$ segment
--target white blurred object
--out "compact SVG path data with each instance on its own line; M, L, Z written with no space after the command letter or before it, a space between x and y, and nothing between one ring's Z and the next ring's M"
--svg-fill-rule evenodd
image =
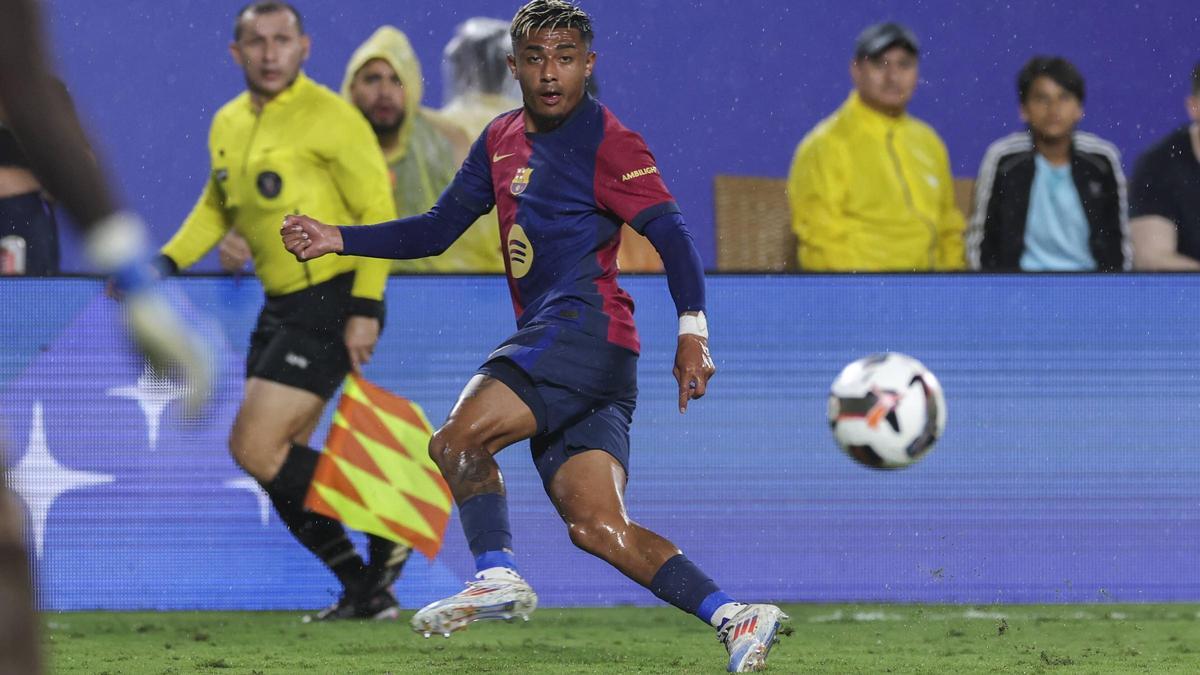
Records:
M185 389L184 405L187 416L197 415L210 396L212 389L212 360L203 343L185 323L163 295L158 272L146 257L146 228L138 215L127 212L117 212L94 225L87 241L87 251L94 263L103 271L113 275L116 292L122 303L126 325L132 337L150 364L159 374L180 379Z
M17 235L8 235L0 239L0 275L14 276L26 274L26 258L27 244L25 239Z
M212 393L213 379L212 360L207 349L197 336L189 329L160 292L154 290L129 294L122 302L126 323L134 339L156 373L181 380L184 388L184 412L189 417L198 415Z
M488 17L473 17L456 26L456 32L443 50L443 80L446 84L443 100L446 105L451 105L461 97L481 94L501 96L513 100L519 105L521 101L519 85L512 77L507 64L507 56L511 51L510 22Z

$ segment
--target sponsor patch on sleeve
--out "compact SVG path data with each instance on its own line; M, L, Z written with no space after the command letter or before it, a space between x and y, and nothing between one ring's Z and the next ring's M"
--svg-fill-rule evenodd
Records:
M658 172L657 166L650 166L639 169L623 174L621 177L622 182L627 182L636 178L648 175L657 174Z

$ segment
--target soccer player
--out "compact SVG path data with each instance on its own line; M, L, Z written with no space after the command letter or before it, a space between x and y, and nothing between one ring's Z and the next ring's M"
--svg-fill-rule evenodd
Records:
M339 601L311 619L396 618L398 604L388 587L396 565L402 564L390 542L372 537L370 567L366 567L340 522L305 510L303 505L320 454L307 444L325 406L351 368L357 370L369 360L380 332L387 261L349 258L299 265L279 244L276 232L285 214L309 211L347 222L373 222L395 216L386 165L368 121L346 100L308 79L301 70L311 46L298 11L286 2L254 2L237 13L230 53L244 73L247 90L217 110L209 136L211 171L200 199L175 236L162 248L159 264L169 274L202 258L233 227L245 238L253 254L254 267L267 296L250 342L243 399L230 435L229 448L236 462L261 484L289 531L333 572L344 588Z
M120 210L94 158L88 155L89 142L61 94L61 86L50 74L35 0L0 0L0 104L17 139L35 139L22 144L29 164L40 183L46 186L74 217L86 239L88 254L94 264L105 273L116 272L117 287L125 294L124 317L133 339L156 367L180 370L188 387L188 406L194 411L206 398L209 388L208 366L201 350L170 307L156 294L147 257L145 229L137 215ZM7 489L0 464L0 673L34 674L41 671L31 577L21 533L21 511Z
M494 203L497 207L518 331L494 351L467 384L448 418L432 438L429 451L451 488L478 571L466 590L420 609L411 620L416 631L450 633L479 618L529 617L537 596L519 574L508 523L504 481L493 455L511 444L527 438L546 490L578 547L605 560L662 599L714 626L728 649L730 671L762 669L784 614L774 605L736 603L669 541L629 520L624 502L629 453L629 429L636 400L636 366L639 346L630 297L617 285L615 261L622 221L648 236L662 256L680 323L674 371L679 384L679 411L703 394L715 369L708 350L703 269L689 232L642 139L585 92L585 81L595 65L590 18L579 8L561 0L531 0L512 19L510 69L522 88L524 108L497 117L479 137L452 184L428 214L368 227L335 228L305 216L288 216L281 230L285 245L302 262L330 253L409 259L439 253Z

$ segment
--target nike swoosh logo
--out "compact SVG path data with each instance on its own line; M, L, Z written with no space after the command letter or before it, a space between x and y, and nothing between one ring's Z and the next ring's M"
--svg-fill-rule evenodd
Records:
M493 163L496 163L506 158L513 156L516 153L502 154L495 153L492 158Z

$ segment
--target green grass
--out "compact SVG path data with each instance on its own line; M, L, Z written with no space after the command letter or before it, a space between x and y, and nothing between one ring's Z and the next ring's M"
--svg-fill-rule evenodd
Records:
M603 609L539 610L530 623L479 623L449 639L423 639L409 631L406 623L304 625L295 613L48 613L44 635L52 673L123 674L156 673L266 674L427 673L722 673L725 653L709 628L671 608L613 608ZM790 605L791 631L771 653L771 672L784 673L1200 673L1200 605L1074 605L978 607L911 605Z

